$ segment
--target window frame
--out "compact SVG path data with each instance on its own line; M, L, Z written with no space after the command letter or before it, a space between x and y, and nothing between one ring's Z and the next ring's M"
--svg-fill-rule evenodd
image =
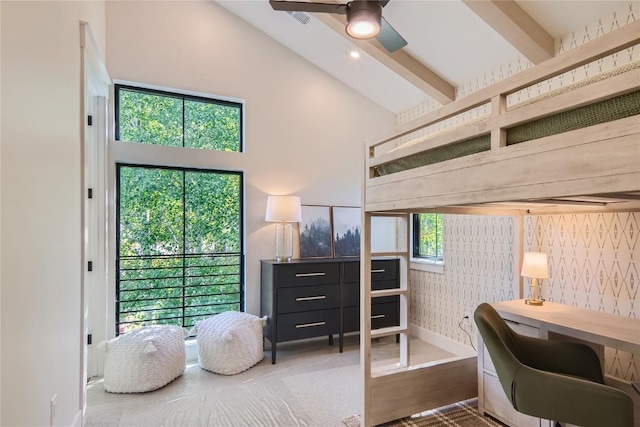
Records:
M412 227L411 234L412 241L411 256L411 267L414 269L443 274L444 272L445 257L444 236L440 244L442 248L442 256L437 256L420 254L420 233L421 229L420 224L420 213L412 213L411 226ZM442 215L441 213L429 213L427 214ZM444 216L443 218L443 234L444 232Z
M172 91L147 87L143 85L138 85L126 83L114 83L114 140L122 142L128 142L137 143L134 141L122 141L120 138L120 91L124 89L130 91L153 95L163 96L182 100L183 106L182 122L183 126L182 141L182 146L172 146L170 147L183 148L202 149L203 148L185 147L185 132L184 123L185 119L184 108L184 103L186 100L218 105L225 106L231 106L239 108L239 150L231 152L245 153L244 140L244 103L237 101L187 93L178 90ZM224 151L220 150L209 149L212 151ZM160 144L149 144L153 145L164 146Z
M239 251L238 255L240 259L239 272L239 312L245 312L246 308L245 306L246 302L245 297L246 287L244 241L245 235L245 212L244 193L245 189L244 172L240 171L232 171L212 169L206 169L190 167L179 167L145 164L139 164L124 162L116 162L115 165L116 172L115 176L116 180L115 185L115 250L115 298L114 302L115 316L115 336L120 335L120 305L118 301L118 297L120 293L120 261L121 257L120 250L120 202L121 176L120 171L122 167L128 167L152 169L162 169L182 172L184 174L190 172L238 175L240 186L238 199L240 216L239 223ZM186 307L183 300L182 311L183 309L182 324L187 316L184 315ZM187 194L183 192L182 196L184 205ZM190 255L185 252L185 247L183 244L183 257ZM184 291L184 281L186 275L183 279L183 293ZM186 239L186 234L184 234L182 239ZM183 324L179 326L185 327Z

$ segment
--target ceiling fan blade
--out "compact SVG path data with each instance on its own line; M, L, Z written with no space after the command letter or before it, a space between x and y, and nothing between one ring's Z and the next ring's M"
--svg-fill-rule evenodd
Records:
M347 8L347 4L320 3L296 1L269 0L269 2L273 9L277 11L292 11L315 13L323 13L346 14Z
M385 48L388 52L393 52L407 45L407 41L382 17L381 22L381 26L380 31L376 38Z

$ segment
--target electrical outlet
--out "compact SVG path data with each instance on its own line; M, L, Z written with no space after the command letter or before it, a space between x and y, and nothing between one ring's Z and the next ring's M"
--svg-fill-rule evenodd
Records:
M54 394L50 401L50 426L54 426L54 422L56 417L57 394L58 393Z
M472 326L471 322L471 318L469 313L464 313L461 323L462 325L467 326Z

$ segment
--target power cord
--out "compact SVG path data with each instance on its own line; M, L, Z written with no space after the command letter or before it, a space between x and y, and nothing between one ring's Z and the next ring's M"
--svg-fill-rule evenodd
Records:
M468 320L469 318L468 316L464 316L461 320L458 325L461 330L469 337L470 343L470 344L474 350L475 351L477 351L473 343L473 338L469 332L464 328L462 326L463 321L466 319Z

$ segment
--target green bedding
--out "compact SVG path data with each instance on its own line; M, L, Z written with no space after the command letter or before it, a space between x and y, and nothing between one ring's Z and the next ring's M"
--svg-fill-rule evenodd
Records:
M530 122L507 129L507 146L565 132L624 118L640 114L640 90L624 95ZM433 149L383 164L375 168L375 176L381 176L462 157L485 151L490 150L490 135L487 134L461 142Z

